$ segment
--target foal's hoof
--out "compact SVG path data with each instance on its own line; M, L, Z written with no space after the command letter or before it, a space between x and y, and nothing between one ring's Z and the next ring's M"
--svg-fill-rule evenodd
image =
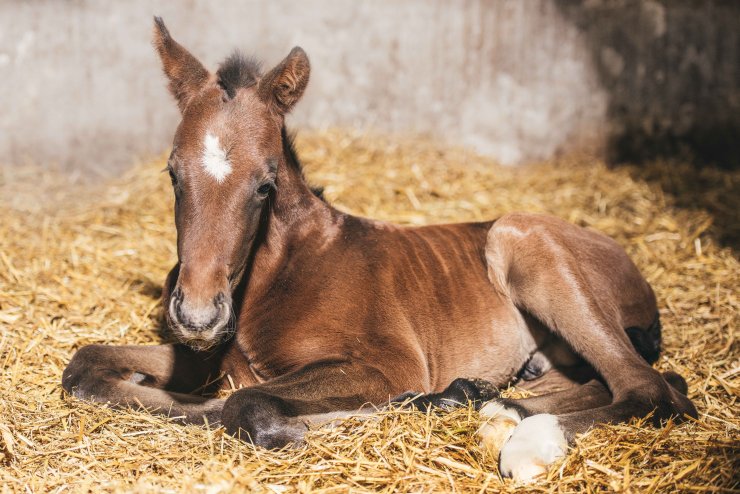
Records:
M475 408L480 408L483 404L500 396L500 390L491 382L483 379L475 378L458 378L449 386L451 387L457 383L462 386L464 382L464 388L468 394L470 401L474 401L478 407Z
M494 399L485 405L480 411L481 416L486 417L487 421L477 431L481 448L493 457L499 459L499 466L502 476L510 477L519 482L531 482L538 476L546 473L551 464L567 452L567 441L556 416L548 414L540 414L523 418L516 408Z
M504 445L512 435L514 430L522 420L521 416L515 409L507 407L498 400L493 400L485 404L479 412L481 416L487 418L486 422L478 429L477 434L480 440L480 446L491 457L498 458Z
M447 410L465 406L471 401L477 409L484 402L499 396L498 389L489 382L481 379L475 379L457 378L446 389L439 393L432 393L423 395L413 392L406 392L391 400L392 404L401 404L421 410L426 411L433 407Z
M500 454L499 467L503 476L510 477L519 482L530 482L542 474L546 474L551 464L566 454L567 450L567 441L556 416L548 414L539 414L525 418L514 430L510 438L504 445Z
M110 384L103 378L96 373L97 368L106 348L101 345L87 345L77 350L63 372L62 377L62 388L69 394L81 400L94 401L95 396L105 396L106 388L110 388Z

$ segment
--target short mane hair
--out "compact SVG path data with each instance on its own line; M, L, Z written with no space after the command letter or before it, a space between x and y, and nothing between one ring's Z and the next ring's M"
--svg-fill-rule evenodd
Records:
M237 50L224 60L218 69L217 73L219 84L225 91L230 99L236 95L237 88L247 88L255 85L261 76L261 62L251 57L246 56Z

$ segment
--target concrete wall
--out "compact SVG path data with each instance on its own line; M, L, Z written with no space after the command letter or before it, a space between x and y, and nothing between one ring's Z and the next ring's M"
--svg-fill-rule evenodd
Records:
M174 37L212 68L236 46L265 60L269 66L279 61L293 45L301 45L312 59L312 79L305 98L290 119L294 127L348 126L386 131L423 132L477 148L513 165L576 149L596 150L615 160L665 152L699 151L726 164L737 159L740 100L740 1L685 2L565 0L478 1L380 0L355 2L336 0L210 2L206 0L169 1L0 0L0 166L9 167L26 162L65 168L84 175L109 175L131 165L135 159L166 150L178 118L150 42L152 14L162 15Z
M595 1L555 0L562 15L578 29L591 55L592 65L598 74L600 87L609 94L606 118L607 139L605 151L610 162L635 161L661 156L688 156L700 162L713 162L727 167L740 166L740 0Z

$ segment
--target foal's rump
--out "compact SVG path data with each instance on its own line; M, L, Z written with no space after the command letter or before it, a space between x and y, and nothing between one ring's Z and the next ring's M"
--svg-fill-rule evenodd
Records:
M498 219L489 230L485 249L489 280L498 291L524 314L530 331L550 333L539 340L537 349L517 375L526 387L538 387L545 390L562 388L569 383L583 383L599 376L589 359L599 343L606 344L610 339L617 346L650 364L658 359L661 341L661 326L654 292L622 247L612 239L599 232L572 224L554 216L531 213L509 213ZM577 335L595 330L599 333L598 339L581 342ZM547 379L538 379L548 373Z
M654 292L622 247L612 239L597 231L575 225L554 216L534 213L509 213L498 219L489 230L485 250L489 278L498 291L508 297L518 308L527 310L551 330L559 331L551 309L566 306L572 288L576 286L593 296L593 309L612 318L613 327L634 328L619 335L626 343L628 335L636 340L635 347L653 355L656 335L659 342L660 326L656 321L657 307ZM572 324L576 326L585 322L573 320ZM648 332L648 336L641 334L638 329ZM568 311L568 315L576 315L577 311ZM523 307L525 296L527 300L527 308ZM575 302L586 303L586 299Z

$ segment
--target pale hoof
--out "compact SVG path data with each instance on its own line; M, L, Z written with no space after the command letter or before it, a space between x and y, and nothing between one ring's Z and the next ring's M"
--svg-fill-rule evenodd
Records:
M515 429L501 450L499 462L500 470L503 476L510 477L519 482L531 482L538 476L546 473L550 465L567 453L567 441L556 416L549 414L539 414L523 419Z
M511 408L506 407L498 401L492 400L482 407L479 413L488 419L477 431L480 447L488 454L495 458L499 457L502 448L522 420L518 412Z

